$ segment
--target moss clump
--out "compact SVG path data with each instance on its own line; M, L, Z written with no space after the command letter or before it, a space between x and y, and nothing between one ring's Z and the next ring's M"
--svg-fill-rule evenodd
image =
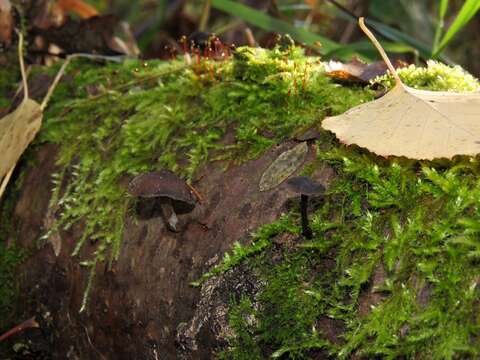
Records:
M403 82L414 88L420 89L441 91L464 92L476 91L480 90L480 84L478 80L464 70L459 66L450 67L442 63L432 60L427 60L427 67L417 67L413 65L403 68L397 70L399 75ZM373 80L372 83L379 83L389 88L394 85L394 78L390 75L384 75Z

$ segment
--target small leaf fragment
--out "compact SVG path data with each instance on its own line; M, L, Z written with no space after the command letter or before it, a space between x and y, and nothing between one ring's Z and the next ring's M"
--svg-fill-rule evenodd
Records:
M291 175L302 165L308 152L308 146L306 142L301 142L301 143L286 151L279 155L266 170L261 177L259 187L260 191L267 191L277 186L287 179Z

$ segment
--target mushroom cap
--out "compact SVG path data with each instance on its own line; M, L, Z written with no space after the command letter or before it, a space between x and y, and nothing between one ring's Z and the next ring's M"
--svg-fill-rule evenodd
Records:
M286 185L287 183L287 188L296 193L310 196L322 194L325 190L325 187L321 184L314 181L310 178L305 176L300 176L298 177L293 177L287 180Z
M170 199L176 213L187 213L193 210L197 201L191 190L188 186L185 181L173 173L167 170L160 170L162 171L150 172L141 174L132 179L128 187L128 192L135 197L146 198Z
M188 43L189 46L203 50L209 47L210 47L212 42L215 37L216 36L212 33L201 31L196 31L189 35L187 39Z

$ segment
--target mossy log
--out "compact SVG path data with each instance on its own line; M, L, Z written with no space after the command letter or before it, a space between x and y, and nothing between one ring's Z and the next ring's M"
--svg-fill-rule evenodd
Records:
M26 343L34 335L43 339L42 356L56 358L105 359L154 359L373 358L455 358L480 356L479 280L480 166L477 158L461 158L450 161L420 162L403 159L383 159L358 148L341 146L332 134L322 131L319 125L324 116L337 114L374 97L370 87L336 84L325 75L320 59L304 57L300 48L267 50L239 48L234 58L220 62L205 60L192 64L130 61L124 64L103 66L77 60L51 101L40 136L21 162L1 209L0 241L29 251L27 257L16 269L20 290L14 312L18 320L36 315L43 326L9 342L6 355L15 343ZM167 168L188 180L200 195L201 202L192 213L179 216L179 233L171 232L160 218L142 219L136 212L135 200L126 191L129 180L138 173ZM263 192L258 188L261 177L276 157L305 140L308 150L293 168L295 174L307 174L325 186L326 194L311 201L309 211L314 239L306 240L301 235L298 199L281 184ZM426 71L413 67L399 71L406 84L427 89L469 91L478 89L478 82L459 69L432 63ZM42 68L32 79L32 85L44 76Z

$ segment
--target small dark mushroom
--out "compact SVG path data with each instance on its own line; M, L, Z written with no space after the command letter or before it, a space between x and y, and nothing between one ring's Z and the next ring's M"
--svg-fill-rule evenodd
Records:
M177 214L183 214L191 212L195 207L197 200L186 182L170 171L164 170L146 173L136 176L130 183L128 187L128 192L134 196L151 201L154 200L154 206L158 205L161 210L161 214L169 230L177 232L177 225L178 221Z
M313 238L313 233L309 226L307 211L308 209L308 197L315 195L323 194L325 190L324 186L320 184L315 182L308 177L301 176L299 177L293 177L287 180L286 184L289 189L297 194L301 194L300 205L301 216L302 230L302 235L309 239Z
M202 50L202 51L211 47L213 42L213 41L218 38L212 33L199 31L196 31L191 34L187 37L188 45L192 48Z

